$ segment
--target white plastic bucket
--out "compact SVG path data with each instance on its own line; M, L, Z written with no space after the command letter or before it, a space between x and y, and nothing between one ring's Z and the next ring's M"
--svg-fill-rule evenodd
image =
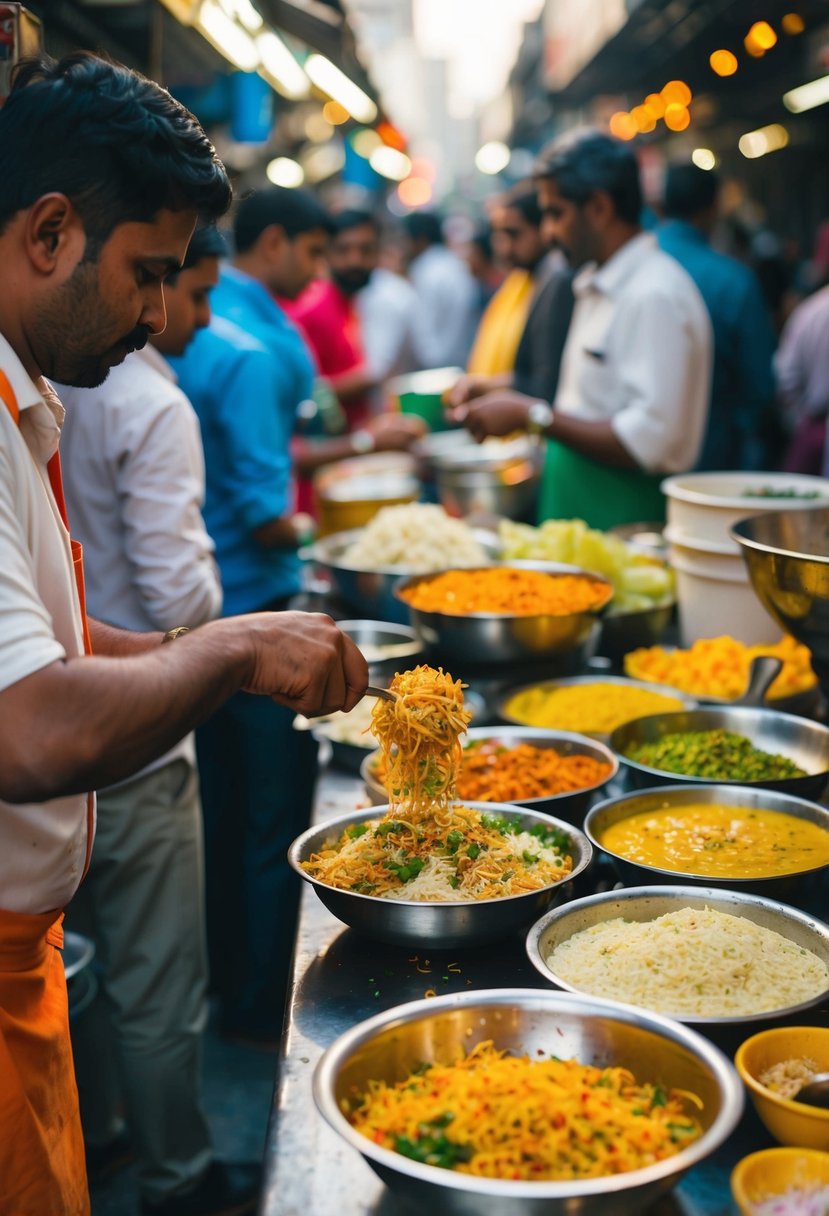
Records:
M693 538L680 534L674 529L666 529L666 536L671 543L670 562L675 572L681 644L687 648L699 639L728 635L748 645L769 644L779 639L780 628L767 613L753 591L742 557L704 539L699 548Z
M740 550L728 536L730 527L739 520L768 511L810 508L829 505L829 479L794 473L725 471L721 472L679 474L665 479L660 486L667 499L667 521L669 526L679 528L696 543L705 540L730 545L734 554ZM816 499L746 495L746 491L759 491L763 489L817 494Z

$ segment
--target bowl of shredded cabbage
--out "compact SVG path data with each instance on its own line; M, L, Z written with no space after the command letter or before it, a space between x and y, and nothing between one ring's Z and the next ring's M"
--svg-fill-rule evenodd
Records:
M688 1169L712 1153L737 1125L743 1106L742 1089L734 1069L718 1049L694 1032L664 1018L596 998L528 989L498 989L462 993L413 1002L387 1011L347 1031L323 1054L314 1076L314 1098L324 1118L391 1188L417 1207L444 1216L501 1216L508 1211L532 1216L617 1216L645 1210Z

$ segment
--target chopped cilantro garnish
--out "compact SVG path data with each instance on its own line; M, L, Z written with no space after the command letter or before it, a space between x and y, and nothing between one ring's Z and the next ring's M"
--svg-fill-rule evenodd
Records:
M369 829L368 824L355 824L348 828L346 831L350 839L357 839L365 834Z

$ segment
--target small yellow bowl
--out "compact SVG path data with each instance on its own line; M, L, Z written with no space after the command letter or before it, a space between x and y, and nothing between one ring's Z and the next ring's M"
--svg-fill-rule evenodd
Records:
M758 1077L771 1066L789 1059L806 1058L815 1061L819 1072L829 1072L829 1027L781 1027L761 1032L747 1039L739 1048L735 1057L735 1065L750 1094L757 1113L772 1136L782 1144L820 1150L829 1150L829 1110L783 1098L759 1082Z
M753 1153L740 1160L731 1174L731 1189L733 1197L744 1216L752 1216L756 1206L770 1199L778 1198L793 1189L804 1190L829 1185L829 1153L803 1148L774 1148Z

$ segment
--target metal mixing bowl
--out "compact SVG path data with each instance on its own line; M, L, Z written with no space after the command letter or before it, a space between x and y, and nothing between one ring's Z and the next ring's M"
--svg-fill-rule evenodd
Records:
M513 440L477 444L466 432L466 443L459 440L432 449L430 461L439 500L449 514L455 516L482 514L520 520L532 515L536 504L545 450L534 437L525 435Z
M737 1075L722 1053L692 1031L657 1015L593 998L538 990L510 988L467 992L412 1002L384 1012L350 1029L325 1051L314 1074L314 1096L319 1110L331 1127L364 1158L391 1190L438 1216L623 1216L644 1211L675 1184L686 1170L706 1158L732 1133L741 1115L745 1098ZM673 1157L635 1171L581 1181L518 1182L478 1177L419 1163L378 1146L351 1127L340 1106L366 1090L369 1080L401 1081L424 1060L451 1061L485 1039L492 1039L496 1048L535 1058L551 1054L599 1066L618 1065L628 1068L638 1080L694 1092L704 1101L698 1116L704 1129L703 1137Z
M559 945L581 931L603 922L619 918L639 922L650 922L660 916L686 908L701 910L707 909L745 918L782 936L815 954L829 967L829 927L801 911L760 896L718 888L678 885L674 886L645 886L607 892L576 900L543 916L529 931L526 943L528 957L535 968L546 980L567 991L578 991L553 971L545 960ZM824 1002L829 994L829 989L797 1005L754 1014L723 1017L672 1015L677 1021L704 1027L707 1032L727 1029L745 1037L744 1026L768 1022L800 1013Z
M353 640L362 653L368 664L371 684L383 686L399 671L409 668L421 653L423 646L412 627L395 623L371 620L343 620L337 622L338 628Z
M506 721L520 725L526 725L508 710L508 706L515 696L530 689L538 688L549 689L563 687L612 684L638 688L661 694L681 703L688 709L694 709L697 704L695 699L673 687L631 679L627 677L606 675L600 670L591 675L539 681L528 685L517 686L504 693L497 710L498 716ZM605 743L610 739L610 732L594 732L582 731L581 733Z
M581 827L585 812L596 792L614 778L618 770L618 760L609 748L586 736L570 732L539 729L527 727L474 727L467 731L463 744L491 740L509 750L523 743L539 748L550 748L565 756L584 755L611 766L609 774L597 783L575 791L554 795L516 799L514 804L561 817L571 824ZM387 791L376 775L375 765L380 753L378 749L364 758L360 769L369 797L374 805L382 805L388 801Z
M382 818L389 806L363 808L313 826L295 840L288 851L288 861L299 875L313 886L322 902L335 916L366 936L396 945L449 948L487 944L525 927L551 905L569 897L573 880L587 869L592 859L592 848L582 832L563 821L510 804L465 801L463 805L480 811L502 815L526 828L539 824L564 830L570 838L573 869L561 882L526 894L481 901L432 902L384 899L334 888L309 875L300 865L315 852L337 840L348 826Z
M828 863L803 871L762 878L728 878L666 869L632 860L610 849L603 841L604 833L614 825L635 815L666 809L703 804L715 804L785 813L799 820L815 824L829 834L829 810L815 803L786 794L742 786L719 784L703 786L686 784L663 786L627 794L597 803L589 812L583 828L594 847L611 857L622 881L628 884L681 884L707 887L714 883L719 887L762 895L777 899L789 899L797 905L809 894L813 880L824 876Z
M829 506L769 512L741 520L731 530L730 535L740 546L754 590L766 610L779 626L809 648L816 673L826 693L829 688Z
M676 607L676 600L670 599L647 608L626 612L608 612L602 619L598 653L620 663L626 653L635 649L657 645L669 626Z
M483 612L458 615L415 608L403 598L409 589L439 577L439 573L410 576L395 587L393 593L407 608L411 622L426 646L434 648L449 659L473 662L505 662L538 659L568 653L588 644L593 636L597 621L612 596L612 584L601 576L575 567L550 563L522 563L520 568L537 569L552 579L577 574L604 585L608 591L608 600L592 609L565 615L544 614L528 616ZM511 569L512 563L505 563L503 569Z
M364 569L345 562L344 555L351 545L360 538L363 529L358 528L325 536L299 552L303 560L314 563L329 579L334 593L363 616L381 621L409 625L408 607L394 595L395 588L414 572L404 567L392 566ZM496 554L492 531L485 529L473 529L473 533L486 552Z
M658 714L635 719L617 728L610 737L610 744L629 772L632 784L639 788L661 782L702 786L720 784L770 789L810 799L820 799L829 781L829 727L798 716L761 708L724 706L703 708L684 712ZM789 757L806 773L803 777L747 782L737 778L732 781L707 779L650 767L626 756L626 749L634 744L655 741L668 734L710 730L723 729L749 738L758 750Z

